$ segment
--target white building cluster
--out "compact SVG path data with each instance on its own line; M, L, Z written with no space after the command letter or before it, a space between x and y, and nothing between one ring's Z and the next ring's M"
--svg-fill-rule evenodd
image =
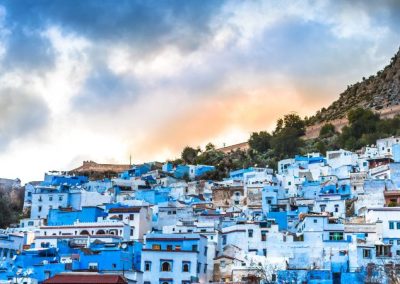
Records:
M203 180L203 175L215 168L204 165L190 166L182 165L174 167L168 163L159 168L152 163L135 166L112 179L90 180L82 176L72 176L56 173L46 174L44 182L26 185L24 211L30 215L21 221L19 227L3 230L0 239L0 282L17 281L24 274L25 283L41 283L46 279L63 272L92 271L123 275L129 283L159 284L236 282L309 283L389 283L400 274L400 137L377 140L376 147L367 147L358 153L343 150L329 151L324 155L313 153L279 161L277 171L267 168L249 168L232 171L229 177L221 181Z

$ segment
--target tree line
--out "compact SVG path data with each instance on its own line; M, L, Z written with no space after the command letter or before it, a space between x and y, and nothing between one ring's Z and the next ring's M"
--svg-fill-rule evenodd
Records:
M212 165L216 167L216 171L207 173L198 179L211 179L220 180L228 176L229 172L236 169L245 168L252 166L259 167L268 167L276 169L278 161L283 159L290 158L298 154L304 154L312 152L319 152L325 155L327 150L336 150L341 148L353 151L368 145L373 145L378 139L400 134L400 115L390 119L380 119L379 115L368 109L356 108L349 111L347 116L349 124L343 128L339 134L331 123L326 123L321 129L318 137L314 139L303 139L306 127L308 124L307 118L302 118L298 115L294 113L288 114L277 120L275 128L272 132L265 131L252 132L248 140L249 150L237 150L226 153L221 152L211 143L207 144L204 149L187 146L183 149L180 158L170 162L176 165L181 164L201 164Z

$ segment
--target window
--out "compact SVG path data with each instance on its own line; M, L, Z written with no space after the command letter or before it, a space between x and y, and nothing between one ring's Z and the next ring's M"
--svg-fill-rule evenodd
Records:
M161 246L158 244L153 244L152 247L153 250L161 250Z
M204 273L207 273L207 264L204 264Z
M197 274L199 274L201 270L201 263L197 263Z
M376 248L376 257L387 257L391 256L390 250L390 246L384 245L377 245Z
M392 245L393 245L394 240L393 242L393 240L389 240L389 244Z
M239 201L237 200L235 200L234 203L235 205L239 205Z
M389 221L389 229L393 230L394 228L394 222L393 221Z
M204 256L207 256L208 249L207 245L204 249Z
M192 251L198 251L198 245L192 245Z
M130 214L129 216L129 220L134 220L134 214Z
M151 284L151 282L149 281L144 281L144 284Z
M222 245L226 245L227 243L227 239L226 235L223 235L222 238Z
M400 256L400 250L396 250L396 256Z
M343 240L343 232L329 232L329 240L332 241L336 241Z
M261 231L261 241L266 241L267 238L266 231Z
M38 206L38 212L41 212L42 210L42 206Z
M397 245L400 245L400 240L397 240Z
M267 249L263 249L263 255L266 256L267 256Z
M96 271L98 270L98 263L96 262L91 262L93 263L89 263L88 268L93 271L93 270Z
M396 229L399 230L400 230L400 222L397 222L396 225Z
M181 246L180 245L176 245L175 248L176 251L181 251Z
M250 229L248 231L248 236L249 238L253 238L253 231L254 230Z
M186 261L183 261L182 264L182 272L190 272L190 262Z
M49 201L53 201L53 196L49 196Z
M172 251L172 245L167 245L167 249L168 251Z
M363 258L367 258L367 259L371 258L371 250L369 249L363 249Z
M145 261L145 263L144 267L145 265L144 270L147 271L151 271L151 261Z
M162 260L161 263L161 271L165 272L169 272L172 271L172 260Z
M223 260L221 261L220 262L220 266L221 268L225 268L226 264L224 260Z
M313 222L316 223L317 223L317 219L313 219Z
M63 200L63 196L61 194L59 197L59 201L62 201Z

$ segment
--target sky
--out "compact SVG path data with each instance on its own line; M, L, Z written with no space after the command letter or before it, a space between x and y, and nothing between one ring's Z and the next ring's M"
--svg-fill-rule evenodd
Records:
M42 179L45 171L52 170L68 170L80 166L83 160L93 160L100 163L129 163L130 155L135 163L176 158L185 146L203 146L209 142L219 146L246 141L252 131L271 130L280 116L293 111L302 116L311 115L323 106L328 106L349 85L377 72L387 64L400 47L400 1L323 1L240 1L178 0L174 1L72 0L47 1L41 0L0 0L0 177L19 178L24 182Z

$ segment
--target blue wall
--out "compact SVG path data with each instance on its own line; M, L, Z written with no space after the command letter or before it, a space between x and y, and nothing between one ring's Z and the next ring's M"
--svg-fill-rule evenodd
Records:
M50 209L48 217L48 226L68 225L72 225L78 218L80 222L96 222L98 217L104 216L104 210L100 208L96 207L83 207L82 210L76 211L64 211L57 209Z

